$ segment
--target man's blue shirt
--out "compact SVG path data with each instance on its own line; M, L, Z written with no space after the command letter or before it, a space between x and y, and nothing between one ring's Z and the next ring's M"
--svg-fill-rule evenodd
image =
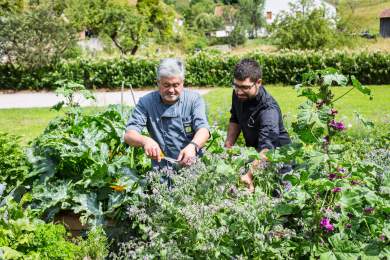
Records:
M155 91L146 95L139 100L126 126L126 131L130 130L134 130L140 133L146 127L149 133L150 137L156 141L166 156L176 159L183 148L188 145L197 131L201 128L205 128L209 129L209 125L207 120L205 104L202 98L198 93L184 89L176 103L169 105L163 103L159 92ZM159 164L153 160L153 166L160 166L162 167L166 165L165 161Z

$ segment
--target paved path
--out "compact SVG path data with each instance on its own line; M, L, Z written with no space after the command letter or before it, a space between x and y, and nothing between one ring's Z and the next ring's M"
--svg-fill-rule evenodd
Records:
M54 92L18 92L20 93L4 94L0 94L0 109L9 108L21 108L44 107L50 107L56 104L63 99L56 96ZM99 91L95 93L96 101L88 101L84 99L81 95L76 94L76 99L78 103L82 106L107 106L111 104L121 104L121 92L105 92ZM130 105L134 105L132 96L130 91L124 91L124 104ZM134 93L136 102L138 102L139 98L143 96L152 91L153 90L143 90L145 91L135 90ZM192 89L198 92L202 95L208 93L211 89Z

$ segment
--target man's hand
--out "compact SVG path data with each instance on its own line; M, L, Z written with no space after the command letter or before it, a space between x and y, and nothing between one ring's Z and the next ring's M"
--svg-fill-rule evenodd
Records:
M255 189L254 187L253 180L253 176L252 169L250 169L246 174L241 176L240 178L241 182L242 182L247 185L248 191L251 193L253 193Z
M161 149L156 141L149 137L144 137L143 146L143 148L145 152L148 157L159 162L161 161Z
M246 174L240 177L240 180L247 185L248 191L252 193L253 192L254 192L253 175L254 170L259 169L261 169L265 167L267 160L267 158L265 154L270 150L267 149L263 149L260 153L260 159L258 160L254 160L251 165L250 168Z
M228 127L227 136L226 141L225 139L224 147L229 149L230 148L234 145L241 131L240 125L236 123L230 122Z
M190 165L193 163L194 159L196 156L196 147L192 144L191 143L181 150L177 159L183 165L189 166Z

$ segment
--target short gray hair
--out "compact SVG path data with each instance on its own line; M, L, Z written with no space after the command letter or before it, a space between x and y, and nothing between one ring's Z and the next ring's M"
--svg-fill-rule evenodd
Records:
M175 58L166 58L161 60L157 70L157 80L159 80L163 77L179 77L183 80L184 80L184 76L185 70L183 61L179 59Z

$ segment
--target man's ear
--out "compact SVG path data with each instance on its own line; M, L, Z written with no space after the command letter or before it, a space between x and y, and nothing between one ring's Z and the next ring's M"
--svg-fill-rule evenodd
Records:
M260 79L255 83L258 84L260 87L262 83L262 79Z

